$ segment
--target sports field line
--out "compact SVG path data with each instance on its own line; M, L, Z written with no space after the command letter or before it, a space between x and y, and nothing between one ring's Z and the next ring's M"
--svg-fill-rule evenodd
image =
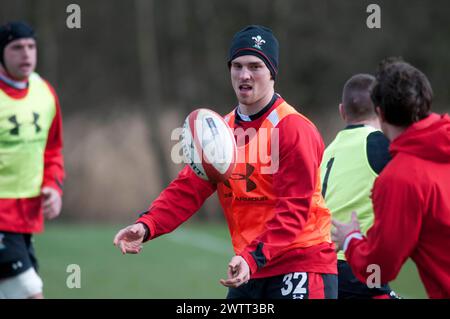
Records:
M172 234L171 234L166 238L179 244L188 245L221 255L227 256L231 256L233 254L231 246L231 242L223 240L204 232L182 229L183 230L178 230Z

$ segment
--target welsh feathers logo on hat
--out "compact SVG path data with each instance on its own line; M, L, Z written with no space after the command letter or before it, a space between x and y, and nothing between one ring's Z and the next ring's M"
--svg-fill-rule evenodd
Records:
M231 42L229 53L228 66L231 67L231 61L239 56L248 55L254 55L261 59L269 69L273 79L275 80L278 70L279 44L272 31L272 30L266 27L258 25L249 25L235 34Z
M265 43L267 42L259 35L255 36L257 37L252 37L252 40L256 41L255 42L254 46L252 47L262 50L261 46Z

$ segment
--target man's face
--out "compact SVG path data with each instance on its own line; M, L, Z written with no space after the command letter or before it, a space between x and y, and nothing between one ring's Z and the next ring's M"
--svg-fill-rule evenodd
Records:
M35 70L37 57L37 52L36 43L33 38L25 38L21 39L18 39L11 42L5 47L4 52L4 62L6 69L10 76L17 80L26 80L33 71Z
M230 69L232 85L238 100L240 104L251 106L257 103L269 95L273 95L274 82L271 78L270 71L261 59L252 55L244 55L246 56L241 56L235 59L231 62L231 71Z

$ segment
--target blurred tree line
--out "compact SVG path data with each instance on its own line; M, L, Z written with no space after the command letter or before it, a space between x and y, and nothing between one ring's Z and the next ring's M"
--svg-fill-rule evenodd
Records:
M55 86L61 101L65 130L65 154L67 173L64 203L64 219L81 221L134 220L137 212L146 208L182 167L171 162L170 152L176 141L171 140L171 131L180 126L188 113L197 107L210 107L223 114L228 113L236 104L226 63L229 44L234 33L249 24L262 24L272 28L280 43L280 70L275 89L290 103L314 121L328 144L343 125L337 111L343 84L353 73L374 72L379 61L386 56L401 56L421 69L430 79L435 93L434 110L449 113L450 35L450 3L445 0L348 1L328 0L209 0L81 0L75 1L59 0L0 0L0 22L25 19L37 29L39 59L38 72ZM81 9L81 29L69 29L66 25L67 5L77 3ZM371 2L381 6L381 29L368 29L366 8ZM222 219L216 199L207 202L198 219Z

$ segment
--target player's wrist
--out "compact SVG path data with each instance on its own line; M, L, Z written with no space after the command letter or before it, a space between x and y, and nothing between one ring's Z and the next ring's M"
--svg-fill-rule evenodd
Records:
M239 256L246 262L249 268L250 275L254 274L257 271L258 267L256 262L251 254L243 252L242 254L238 255Z
M360 240L363 239L363 235L361 234L360 230L354 230L350 232L345 236L342 249L344 253L347 249L352 239L356 239Z
M147 241L149 239L150 235L150 231L149 227L144 223L142 222L138 222L135 224L141 224L143 227L144 231L143 242Z
M53 191L59 195L59 197L62 197L63 192L61 188L59 186L54 183L47 183L43 185L42 184L41 191L45 189L51 189L49 190Z

